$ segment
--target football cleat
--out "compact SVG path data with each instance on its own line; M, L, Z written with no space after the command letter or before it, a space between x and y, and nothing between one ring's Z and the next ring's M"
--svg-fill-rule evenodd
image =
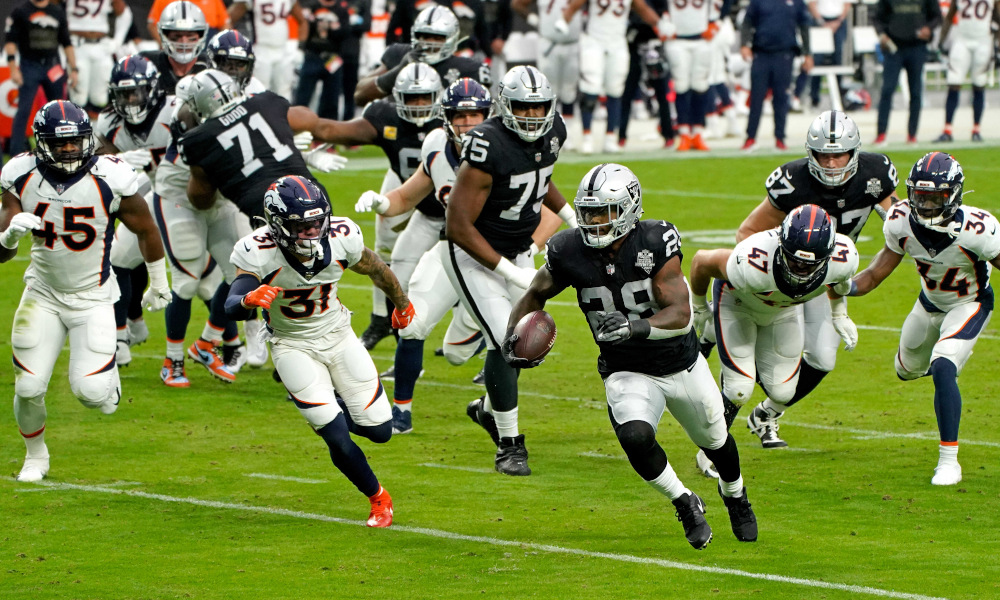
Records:
M783 151L787 150L787 146L784 141L785 140L780 139L776 139L775 144L775 146L776 150Z
M932 485L937 485L941 486L954 485L958 483L962 480L962 473L961 466L956 462L952 463L940 464L935 468L935 473L931 481Z
M752 152L756 150L757 146L754 138L747 138L742 147L741 146L741 150L745 152Z
M778 432L779 426L777 422L778 417L773 417L759 406L751 412L747 419L747 425L750 430L760 438L763 448L768 449L788 447L788 444L778 436Z
M687 541L697 550L704 549L710 542L712 538L712 531L704 516L706 510L702 499L693 492L689 492L672 501L676 509L675 515L682 524Z
M380 486L378 493L370 498L371 506L371 511L366 522L366 526L383 528L388 527L392 524L393 514L392 500L389 494L384 488Z
M532 473L527 463L528 455L524 442L524 435L522 434L512 438L508 437L500 438L500 441L495 458L495 469L501 473L514 476L526 476Z
M719 479L719 475L714 466L714 464L707 456L703 450L699 450L696 456L696 464L699 470L705 477Z
M918 141L915 135L909 135L908 134L906 143L910 145L914 145L918 143Z
M247 347L244 343L236 346L226 345L222 346L222 358L228 370L235 375L240 371L242 367L247 363Z
M149 329L144 319L139 319L137 320L127 319L128 336L129 346L138 346L145 342L149 336Z
M594 147L592 139L590 134L584 134L580 150L582 154L589 155L594 153Z
M394 404L392 407L392 417L391 421L393 434L406 434L411 433L413 429L412 424L412 415L411 411L403 411Z
M971 141L974 142L983 142L983 139L979 131L973 131L971 137Z
M606 136L603 146L603 152L608 153L622 153L622 147L618 145L617 140L612 136Z
M117 345L115 357L117 366L120 367L125 367L129 365L132 359L129 345L127 341L123 340L117 340Z
M361 342L365 349L370 351L384 338L392 334L392 328L389 316L381 316L372 314L370 323L360 338Z
M485 395L469 403L467 407L467 414L471 420L482 427L490 436L496 446L500 447L500 436L493 415L489 413L483 408Z
M216 378L226 383L231 383L235 381L236 377L226 366L217 353L215 347L212 343L199 338L188 348L187 353L190 358L196 362L202 365Z
M16 480L22 482L37 482L45 478L49 470L49 456L39 458L26 458L20 472L16 477Z
M709 147L704 140L702 134L699 133L694 135L691 139L691 149L699 151L709 151Z
M436 348L434 352L434 356L439 357L445 356L444 355L444 351L443 347L438 347L440 348Z
M190 386L190 382L186 376L184 365L184 359L173 360L167 357L164 361L160 376L165 385L170 387L185 388Z
M680 140L677 145L675 150L678 152L685 152L690 150L692 145L692 139L690 135L684 134L680 134Z
M265 340L261 338L266 331L265 326L263 322L255 319L246 321L244 325L244 330L246 341L246 362L253 368L260 368L266 364L268 357L268 349Z
M472 379L473 384L484 386L485 384L485 367L479 371Z
M738 541L745 542L753 542L757 540L758 534L757 521L746 493L745 486L740 497L727 497L722 494L721 482L720 481L719 492L728 511L733 532Z
M953 138L952 134L948 132L943 132L939 137L935 139L935 142L940 143L948 142L952 142Z

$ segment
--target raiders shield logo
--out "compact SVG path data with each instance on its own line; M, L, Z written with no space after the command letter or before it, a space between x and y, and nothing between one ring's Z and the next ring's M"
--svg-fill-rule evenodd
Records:
M613 275L615 272L615 265L611 264L607 264L609 265L606 265L606 271L608 275Z
M560 147L558 139L554 136L550 141L550 151L552 155L558 158Z
M541 154L540 152L535 154L535 161L537 162L541 162L542 158L542 152Z
M878 198L882 191L882 186L880 181L876 178L872 178L868 180L866 187L866 193Z
M846 199L841 198L837 200L836 204L838 208L842 209L845 207L846 203Z
M652 252L646 249L642 249L637 256L636 266L643 269L649 274L650 274L654 264L654 256Z

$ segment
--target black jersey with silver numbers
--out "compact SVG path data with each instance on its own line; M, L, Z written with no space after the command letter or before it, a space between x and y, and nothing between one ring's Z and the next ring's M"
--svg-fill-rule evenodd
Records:
M539 224L542 201L548 190L555 163L566 138L566 128L561 116L556 114L552 129L536 142L526 142L504 125L500 117L492 117L472 130L463 141L462 162L492 175L491 191L474 226L497 252L509 259L528 249L532 242L531 236Z
M479 60L462 56L450 56L435 64L430 66L435 69L441 78L443 87L446 88L459 78L470 77L488 88L492 84L489 65ZM409 44L398 43L390 46L384 51L381 60L386 69L390 70L400 64L404 57L412 48Z
M546 251L546 265L557 285L576 288L579 306L586 316L596 342L595 311L621 312L632 318L648 318L662 309L653 296L653 278L666 263L675 257L682 261L680 236L673 224L663 221L644 220L639 222L613 258L608 252L585 245L578 229L562 230L549 239ZM666 376L691 367L697 359L699 348L693 327L687 335L661 340L630 340L617 344L599 342L598 370L602 378L619 371L636 372L656 376Z
M396 110L394 99L390 97L375 101L366 106L362 115L376 130L377 136L373 143L383 150L390 162L390 167L403 183L421 167L421 150L423 142L431 131L443 126L443 121L439 119L430 120L420 127L400 117ZM436 199L433 191L420 202L416 208L429 217L444 218L444 208Z
M806 204L815 204L826 210L835 221L836 230L856 241L873 208L894 192L898 182L897 170L886 155L860 151L857 172L846 184L833 188L823 185L809 171L808 158L801 158L781 166L768 177L765 184L771 204L780 211L789 213L797 207Z
M160 87L169 95L174 95L177 83L183 76L192 75L211 68L210 60L205 53L200 54L196 60L194 65L190 71L181 76L176 75L166 53L163 50L141 51L139 55L151 61L158 68L160 75Z
M296 149L287 116L290 104L286 99L267 90L251 97L221 116L212 118L184 134L179 141L178 150L187 165L201 167L210 181L245 213L251 217L263 215L263 199L267 189L276 179L289 175L296 175L314 180L300 152Z

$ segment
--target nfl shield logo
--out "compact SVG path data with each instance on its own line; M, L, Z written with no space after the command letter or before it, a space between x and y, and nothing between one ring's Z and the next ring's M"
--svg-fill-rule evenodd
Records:
M540 152L535 154L535 158L536 162L540 162L542 158L542 152L541 154Z
M611 264L607 264L609 265L606 265L606 270L608 275L613 275L615 272L615 265Z
M65 184L59 183L58 183L54 185L55 191L60 195L64 192L66 188Z
M424 132L419 132L417 136L419 141L421 141L422 142L425 138L426 137L426 133Z
M880 181L876 178L871 178L867 183L866 189L866 193L867 193L877 198L882 191L882 186Z
M838 199L836 204L838 208L844 208L846 204L846 199Z
M637 267L641 268L650 274L654 264L654 256L652 252L646 249L642 249L638 254L636 264Z

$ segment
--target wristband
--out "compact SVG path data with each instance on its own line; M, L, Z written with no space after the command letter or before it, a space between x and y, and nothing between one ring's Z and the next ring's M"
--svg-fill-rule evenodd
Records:
M688 324L684 327L679 329L663 329L649 326L648 320L641 320L650 328L646 336L647 338L653 340L659 340L677 337L688 334L692 329L692 325L693 319L690 319ZM634 326L633 324L633 331L635 331Z
M576 228L578 225L575 211L568 202L559 211L557 214L570 228Z
M707 299L707 295L697 295L692 293L691 296L693 304L696 308L708 307Z
M156 261L145 263L148 271L150 287L156 290L161 290L169 287L165 266L165 257Z
M512 263L505 257L501 257L493 271L505 279L509 279L514 276L518 267Z

